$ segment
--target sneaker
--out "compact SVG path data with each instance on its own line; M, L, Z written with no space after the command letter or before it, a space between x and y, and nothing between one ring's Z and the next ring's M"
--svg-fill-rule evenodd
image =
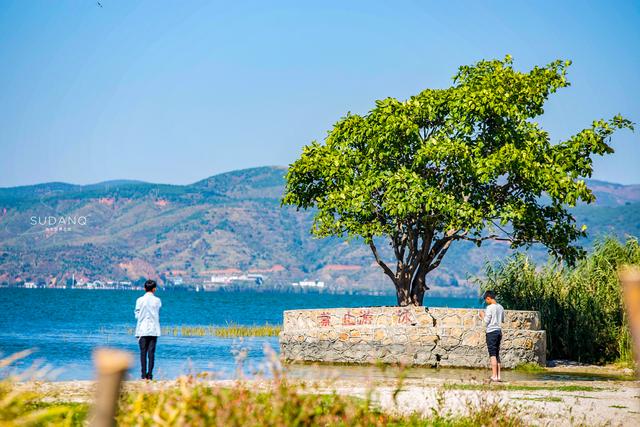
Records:
M147 374L146 379L148 380L152 380L153 378L152 374Z

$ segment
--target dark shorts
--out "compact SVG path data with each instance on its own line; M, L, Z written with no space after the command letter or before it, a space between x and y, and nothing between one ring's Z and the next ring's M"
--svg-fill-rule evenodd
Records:
M486 340L488 351L490 356L496 357L498 362L500 361L499 353L502 336L502 331L494 331L492 332L486 333Z

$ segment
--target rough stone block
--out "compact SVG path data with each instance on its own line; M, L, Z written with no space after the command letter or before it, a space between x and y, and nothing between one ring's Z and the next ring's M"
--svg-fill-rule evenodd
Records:
M402 363L431 366L487 367L488 362L484 326L479 317L480 309L462 309L411 307L363 307L351 308L300 310L285 311L280 339L283 358L287 361L312 361L362 363ZM539 313L531 311L506 311L501 354L503 366L512 367L524 362L545 363L546 341L545 332L540 330Z

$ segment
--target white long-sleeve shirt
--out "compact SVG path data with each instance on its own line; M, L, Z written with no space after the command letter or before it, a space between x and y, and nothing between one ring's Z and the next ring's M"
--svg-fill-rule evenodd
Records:
M486 328L486 333L497 331L501 331L501 325L504 321L504 309L499 303L494 303L487 306L485 310L484 321Z
M161 331L159 319L159 312L162 305L160 298L158 298L151 292L146 292L145 295L137 299L135 309L135 317L137 320L137 324L135 334L136 337L149 336L161 336Z

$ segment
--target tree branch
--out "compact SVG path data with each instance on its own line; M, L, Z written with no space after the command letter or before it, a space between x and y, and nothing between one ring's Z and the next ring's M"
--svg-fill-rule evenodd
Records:
M420 267L425 259L427 252L431 245L433 232L431 231L422 235L422 246L419 252L416 250L414 255L410 261L410 275L413 281L414 274L418 274L417 273Z
M394 284L396 283L395 275L392 271L380 258L376 247L372 239L369 243L369 245L372 251L376 261L378 264L389 277L393 280Z
M443 247L438 254L437 258L436 258L435 262L430 265L427 271L427 273L433 270L439 266L441 262L449 248L454 239L450 239L445 243Z

